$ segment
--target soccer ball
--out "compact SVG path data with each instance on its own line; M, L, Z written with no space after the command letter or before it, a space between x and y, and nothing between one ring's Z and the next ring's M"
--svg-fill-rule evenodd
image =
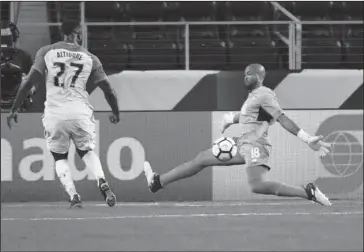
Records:
M229 160L235 157L237 153L238 149L236 144L235 141L231 138L226 137L222 137L214 141L214 142L212 146L212 154L219 160L224 162Z

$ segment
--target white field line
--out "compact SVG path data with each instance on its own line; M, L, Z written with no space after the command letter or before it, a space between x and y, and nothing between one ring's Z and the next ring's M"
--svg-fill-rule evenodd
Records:
M154 215L136 215L114 216L110 216L88 217L57 217L35 218L2 218L1 221L59 221L59 220L63 221L98 220L105 220L128 219L142 219L165 218L192 218L215 217L229 217L246 216L244 217L253 216L303 216L316 215L314 216L323 215L328 215L326 216L335 215L363 215L363 212L356 211L358 212L327 212L311 213L307 212L285 213L280 212L264 213L212 213L192 214L188 214Z
M167 207L217 207L240 206L290 206L294 205L298 206L303 205L309 205L313 202L308 201L294 202L287 201L285 202L263 202L259 203L249 202L226 202L204 203L157 203L159 202L151 203L117 203L116 207L135 207L133 206L142 207L158 206ZM6 203L1 205L1 208L10 208L37 207L44 208L65 207L66 203L39 204L35 203L23 204L14 204L10 203L8 204ZM363 204L363 202L357 201L341 201L335 202L334 200L333 205L344 205L346 204L351 205L353 204L358 205ZM106 207L105 203L95 204L97 203L87 203L87 202L82 205L90 207Z

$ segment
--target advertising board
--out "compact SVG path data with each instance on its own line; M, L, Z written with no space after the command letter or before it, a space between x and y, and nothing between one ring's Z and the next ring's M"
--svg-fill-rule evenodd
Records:
M121 121L118 125L109 124L108 113L95 113L97 124L97 147L95 151L99 154L106 177L120 201L207 200L212 200L212 169L207 169L197 176L181 183L176 183L168 187L168 189L154 195L149 192L143 172L143 162L147 159L158 173L163 173L192 158L200 151L209 147L211 143L211 113L205 112L189 112L185 113L173 112L155 112L149 113L137 112L121 113ZM67 199L55 173L53 158L46 148L46 143L43 136L43 127L41 121L41 114L33 113L19 115L19 123L11 130L7 128L5 114L1 114L1 201L57 201ZM75 153L75 147L72 145L69 157L73 177L77 189L83 200L98 200L102 199L92 175Z

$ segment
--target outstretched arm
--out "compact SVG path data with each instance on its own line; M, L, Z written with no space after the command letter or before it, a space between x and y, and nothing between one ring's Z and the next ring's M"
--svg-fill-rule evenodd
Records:
M320 157L323 157L327 155L331 150L331 145L328 143L322 141L323 137L324 136L312 136L307 133L302 129L299 128L293 121L283 114L278 118L278 121L281 125L284 128L288 131L295 135L310 146L310 148L314 150L319 152Z
M291 120L290 118L283 114L276 120L281 124L281 126L289 132L296 136L306 143L310 143L314 137L305 132L304 130L299 128L296 124L296 123ZM321 140L321 136L320 139L318 140Z
M271 115L273 120L272 122L277 121L281 124L281 126L294 135L298 136L300 137L304 131L299 128L291 119L286 116L280 106L276 97L274 93L272 92L273 93L266 94L262 99L262 107L267 113ZM306 135L308 136L307 132Z
M296 135L297 136L299 131L302 130L297 126L298 125L294 122L288 117L284 114L283 114L279 116L277 120L284 129L285 129L294 135Z
M291 120L290 118L283 114L276 120L281 124L281 126L289 132L296 136L306 143L308 143L312 137L302 129L299 128L296 123Z
M321 141L323 138L323 136L312 136L307 133L302 129L301 129L289 118L285 115L280 107L276 97L273 92L272 94L265 96L262 104L262 108L271 115L274 121L277 120L281 125L285 129L294 135L295 135L303 141L308 144L310 148L316 151L319 151L319 155L322 157L326 155L330 152L331 145L327 143Z

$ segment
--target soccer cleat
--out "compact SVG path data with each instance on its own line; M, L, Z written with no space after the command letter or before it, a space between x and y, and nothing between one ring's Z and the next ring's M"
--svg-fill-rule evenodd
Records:
M153 171L151 167L149 162L145 161L144 164L144 173L146 177L148 183L148 187L150 191L150 192L154 193L163 188L163 187L160 181L160 176L154 172Z
M82 208L82 206L81 197L77 194L75 194L72 199L69 200L70 204L70 208Z
M316 203L318 203L325 206L330 206L332 205L327 196L320 191L318 187L316 187L313 183L309 183L305 188L307 195L308 195L308 199Z
M116 197L114 193L112 191L110 187L107 182L103 178L99 179L99 187L100 191L104 198L108 206L113 207L116 203Z

